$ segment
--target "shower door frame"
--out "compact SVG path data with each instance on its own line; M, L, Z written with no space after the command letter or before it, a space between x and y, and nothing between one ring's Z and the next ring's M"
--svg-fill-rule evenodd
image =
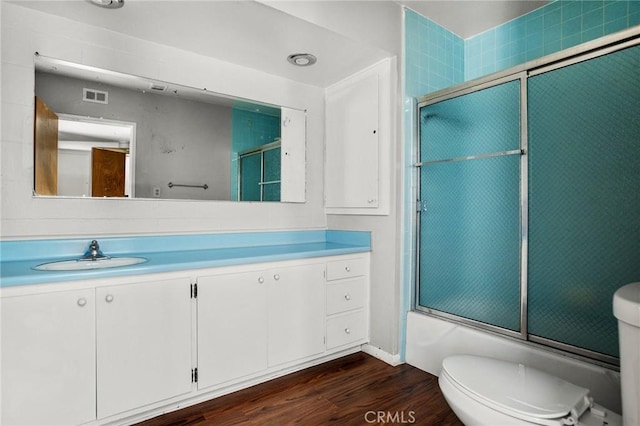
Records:
M415 105L414 116L415 129L414 134L414 177L413 207L415 213L414 226L414 277L412 301L412 310L436 317L492 332L530 344L539 344L551 349L562 351L568 355L577 356L589 362L618 366L619 359L612 356L553 340L529 334L527 320L528 216L528 161L527 84L528 78L635 46L640 45L640 26L636 26L523 64L512 68L445 89L417 98ZM520 80L520 253L520 331L515 331L419 305L420 279L420 216L422 209L420 182L420 170L423 165L420 161L420 109L426 106L472 93L516 80ZM479 155L473 158L484 158L488 156ZM505 152L504 155L513 155L513 152ZM496 156L502 153L493 153L489 156Z

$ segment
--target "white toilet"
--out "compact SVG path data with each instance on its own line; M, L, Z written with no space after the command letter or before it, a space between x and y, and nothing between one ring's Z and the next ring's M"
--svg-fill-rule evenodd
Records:
M614 315L618 318L620 337L621 380L623 417L597 404L589 396L589 390L533 368L517 363L474 355L456 355L448 357L443 361L439 384L447 402L458 417L467 426L566 425L605 426L640 426L640 283L633 283L619 289L614 295Z

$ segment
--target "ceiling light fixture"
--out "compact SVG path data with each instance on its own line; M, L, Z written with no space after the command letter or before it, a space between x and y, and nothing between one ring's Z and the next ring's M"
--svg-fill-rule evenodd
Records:
M92 4L103 8L114 9L121 8L124 4L124 0L86 0L88 1Z
M298 66L310 66L316 63L318 59L314 55L306 53L300 53L296 54L288 55L287 60L292 64Z

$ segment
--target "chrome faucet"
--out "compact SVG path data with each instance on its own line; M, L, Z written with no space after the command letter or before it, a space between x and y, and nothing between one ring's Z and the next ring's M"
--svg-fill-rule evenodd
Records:
M97 240L92 240L89 246L88 250L80 260L88 260L95 261L101 259L108 259L109 256L104 255L100 249L99 245Z

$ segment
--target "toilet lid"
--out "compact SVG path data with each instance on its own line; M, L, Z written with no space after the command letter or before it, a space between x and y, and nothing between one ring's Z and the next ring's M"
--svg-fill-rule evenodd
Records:
M553 419L567 416L572 410L579 415L586 409L588 390L533 368L519 364L491 358L468 355L457 355L446 358L443 362L443 372L456 384L464 389L469 396L506 414L527 419Z

